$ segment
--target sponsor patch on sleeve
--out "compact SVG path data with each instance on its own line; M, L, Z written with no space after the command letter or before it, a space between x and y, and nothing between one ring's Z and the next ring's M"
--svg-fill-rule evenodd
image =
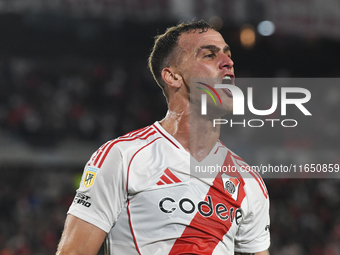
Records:
M85 186L85 187L89 188L88 187L92 186L95 180L96 174L98 170L98 168L96 168L88 166L86 171L85 176L83 181Z
M73 202L77 204L83 205L84 206L88 208L92 205L91 204L90 200L91 200L90 196L88 196L83 193L77 193L75 197Z

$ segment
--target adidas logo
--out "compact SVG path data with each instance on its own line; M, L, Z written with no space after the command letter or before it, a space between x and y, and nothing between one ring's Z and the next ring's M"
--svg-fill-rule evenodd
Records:
M164 172L164 173L160 178L160 179L157 183L157 185L161 185L168 184L178 183L182 181L177 177L167 168Z

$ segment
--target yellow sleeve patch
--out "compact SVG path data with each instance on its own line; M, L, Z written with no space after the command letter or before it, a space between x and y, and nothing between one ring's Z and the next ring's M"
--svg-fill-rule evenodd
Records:
M96 174L98 170L97 168L89 167L88 168L85 174L85 176L83 182L86 188L87 186L87 188L93 185L96 175Z

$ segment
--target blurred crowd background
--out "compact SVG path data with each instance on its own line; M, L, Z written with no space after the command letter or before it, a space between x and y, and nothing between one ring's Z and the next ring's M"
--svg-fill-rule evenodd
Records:
M181 21L205 19L215 26L231 47L236 76L244 78L324 78L324 82L317 83L310 87L312 98L307 107L313 116L307 117L298 112L293 114L300 124L294 128L271 127L253 128L236 126L223 129L223 142L252 165L263 164L340 163L339 139L340 117L340 90L338 78L340 74L340 2L335 0L270 1L266 0L160 0L0 0L0 248L0 255L45 255L54 254L62 231L67 210L73 199L84 165L93 152L106 141L164 118L167 103L147 67L147 59L153 44L153 37ZM317 254L340 255L340 178L313 179L309 178L265 179L271 200L271 228L272 244L270 250L272 254L287 255ZM257 104L267 103L255 92ZM279 111L272 116L280 118Z

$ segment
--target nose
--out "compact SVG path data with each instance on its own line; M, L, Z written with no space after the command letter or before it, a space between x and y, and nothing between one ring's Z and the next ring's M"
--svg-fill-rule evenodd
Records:
M220 67L221 69L224 68L232 68L234 64L234 63L231 58L232 57L230 57L226 54L223 53L221 59L220 63Z

